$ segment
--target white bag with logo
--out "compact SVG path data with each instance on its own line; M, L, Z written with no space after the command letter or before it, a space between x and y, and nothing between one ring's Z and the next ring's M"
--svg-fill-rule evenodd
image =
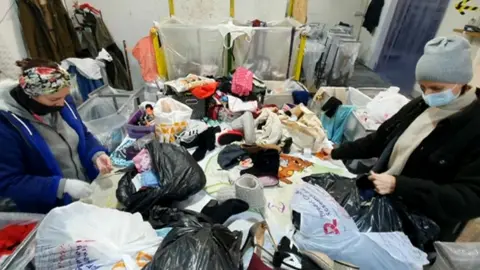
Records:
M188 106L174 99L169 97L165 97L158 100L154 107L155 125L155 134L159 137L161 142L169 142L171 143L175 141L175 136L183 131L187 126L190 119L192 115L192 109Z
M400 232L382 233L360 233L355 223L345 210L325 190L318 186L305 183L296 190L292 199L291 206L292 210L300 214L300 228L294 235L293 239L300 250L322 252L334 260L343 261L357 266L361 269L384 270L422 269L422 265L428 264L427 255L413 246L406 235Z
M96 269L135 270L143 268L151 260L162 240L148 222L144 222L140 213L132 214L113 209L101 208L79 202L75 202L67 206L56 208L50 211L39 226L36 236L35 264L37 269Z

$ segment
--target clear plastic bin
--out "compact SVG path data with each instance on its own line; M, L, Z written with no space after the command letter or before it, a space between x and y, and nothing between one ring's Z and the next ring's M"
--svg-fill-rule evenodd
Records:
M368 103L380 92L386 90L386 88L358 88L358 89L349 87L347 94L347 104L356 106L358 108L365 108ZM347 120L345 127L344 136L347 141L353 141L366 136L370 134L375 131L367 128L360 120L355 110Z
M243 66L249 69L259 78L265 80L285 80L291 77L294 71L300 39L300 31L292 31L293 26L290 27L282 26L276 27L253 27L252 36L250 41L243 39L236 39L234 48L235 67ZM290 48L292 48L292 52L290 54Z
M217 26L206 26L190 25L178 23L167 23L162 24L159 28L159 35L165 55L169 79L175 79L186 76L189 74L196 74L206 76L221 76L225 74L223 55L224 50L223 43L223 38L219 31Z
M84 103L78 107L79 114L89 131L96 136L100 143L106 147L109 151L113 151L122 141L126 135L124 127L126 125L129 118L136 110L141 101L141 97L143 96L143 90L137 90L129 95L121 94L116 95L112 94L108 95L98 94L91 97Z
M13 269L23 269L33 260L35 253L35 235L38 225L32 231L25 239L16 249L13 254L7 257L0 265L0 270ZM20 224L28 224L34 222L38 223L43 219L45 215L40 214L20 213L0 213L0 229L1 229L9 225Z
M98 95L110 95L114 94L115 95L119 94L126 95L130 95L135 92L133 91L118 89L114 88L109 85L105 85L100 87L88 94L89 97L92 97Z

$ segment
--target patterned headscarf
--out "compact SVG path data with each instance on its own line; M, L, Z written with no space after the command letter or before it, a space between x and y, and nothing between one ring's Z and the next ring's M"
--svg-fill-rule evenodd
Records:
M19 79L20 86L28 96L33 97L37 97L41 95L53 94L57 92L61 89L70 86L70 76L67 71L59 66L57 68L43 67L35 67L25 70Z

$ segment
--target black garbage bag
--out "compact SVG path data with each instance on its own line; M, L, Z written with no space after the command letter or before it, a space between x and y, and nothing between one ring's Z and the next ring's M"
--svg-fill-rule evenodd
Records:
M153 172L158 176L159 182L159 187L144 187L137 192L131 180L136 176L137 173L134 167L127 168L125 174L120 181L116 193L117 199L125 208L124 210L132 213L139 212L145 217L148 217L149 210L155 205L165 206L169 206L175 201L181 201L198 192L203 189L206 183L206 178L202 169L185 148L172 144L161 143L153 141L145 146L150 153Z
M354 179L339 176L331 173L325 174L315 174L303 178L304 181L320 186L328 192L347 212L355 222L360 232L385 232L402 231L407 235L414 246L424 250L436 240L441 230L436 223L427 217L423 215L410 210L401 202L390 196L381 196L375 193L371 188L371 181L366 180L364 176Z
M171 208L158 206L154 206L150 211L148 222L152 225L153 228L157 230L166 227L170 227L174 228L179 227L188 227L195 226L199 225L203 223L213 224L210 218L200 213L185 209L183 210L175 208Z
M177 227L172 229L164 239L156 252L152 261L143 268L146 270L173 270L184 269L207 270L242 269L242 256L240 251L242 238L242 233L237 231L232 232L227 228L222 225L217 224L213 225L205 223L199 223L186 227Z

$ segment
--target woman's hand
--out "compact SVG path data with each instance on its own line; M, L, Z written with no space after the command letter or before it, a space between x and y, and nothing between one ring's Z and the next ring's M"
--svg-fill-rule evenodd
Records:
M95 161L95 163L101 175L110 173L113 169L113 167L110 158L105 154L101 154Z
M374 172L371 172L371 174L368 178L372 181L375 187L375 190L378 194L383 195L391 194L395 189L396 183L396 178L393 176L386 174L378 174Z
M65 179L65 183L64 192L69 194L73 199L79 199L88 197L92 194L92 190L89 184L83 181L74 179Z

